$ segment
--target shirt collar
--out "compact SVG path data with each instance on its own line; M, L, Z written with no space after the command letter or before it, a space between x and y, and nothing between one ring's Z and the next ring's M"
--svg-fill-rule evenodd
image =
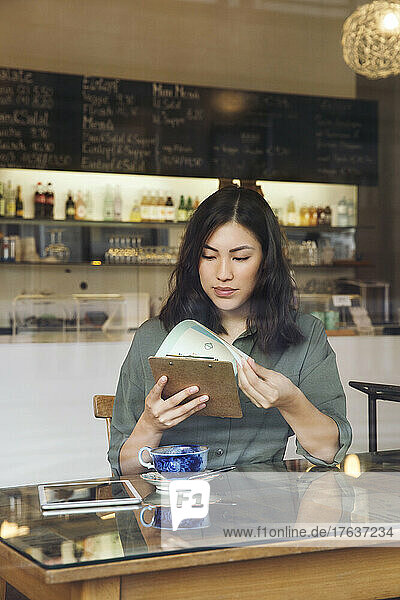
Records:
M257 329L255 325L254 325L249 328L248 328L241 334L235 339L239 339L254 335L255 334L257 333Z

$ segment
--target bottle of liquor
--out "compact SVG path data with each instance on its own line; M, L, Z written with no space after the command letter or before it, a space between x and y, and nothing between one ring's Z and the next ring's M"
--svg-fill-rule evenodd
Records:
M197 209L200 203L199 197L197 196L196 196L194 201L193 208L193 212Z
M186 207L186 220L190 220L191 216L192 218L193 210L193 205L191 197L189 196L187 200Z
M41 186L41 183L37 183L36 189L34 195L34 218L37 219L41 217L39 217L40 207L40 195L39 186Z
M332 212L330 206L329 205L324 208L325 213L325 219L326 225L330 227L332 224Z
M114 205L112 193L110 185L107 185L105 191L104 201L103 206L103 220L106 221L113 221L114 219Z
M337 226L340 227L347 227L348 225L348 210L347 201L345 197L343 197L339 202L337 206Z
M141 222L141 207L137 200L138 199L135 199L130 213L130 221L133 222Z
M21 195L21 186L17 186L16 201L16 217L19 218L23 218L24 216L24 212L23 201Z
M7 184L6 193L5 195L6 199L6 216L11 218L15 217L16 213L16 204L14 192L12 186L10 179Z
M312 206L310 206L309 209L309 226L317 226L318 222L318 212L316 207Z
M303 204L300 208L299 213L300 226L307 226L308 224L308 210L307 206Z
M155 191L152 191L151 194L149 206L149 220L152 221L157 221L158 219L158 198Z
M295 204L294 199L292 196L288 198L287 206L286 225L289 226L295 226L297 223L297 217Z
M117 221L121 221L122 219L122 199L119 185L117 185L115 189L114 198L114 220Z
M5 202L4 189L4 185L2 181L0 181L0 218L5 217Z
M72 193L70 189L68 192L67 200L65 206L65 219L68 220L74 220L75 216L75 204L72 197Z
M317 209L317 225L326 225L325 209L323 207L319 206Z
M54 217L54 195L53 188L51 183L47 183L47 188L45 192L45 199L44 214L45 218L49 219L53 219Z
M160 192L158 199L158 203L157 220L163 222L166 220L166 201L164 196Z
M178 212L177 216L178 218L178 222L182 222L186 221L186 209L185 204L184 197L182 194L180 197L180 202L178 208Z
M84 220L86 217L86 207L85 203L83 199L81 190L78 190L77 195L77 199L75 205L75 220Z
M165 220L169 222L171 222L175 221L175 207L171 196L169 195L168 195L165 206Z
M149 195L148 191L144 191L143 195L142 196L140 207L141 221L148 221L149 219Z
M90 221L94 220L92 195L90 191L86 190L84 193L83 197L84 203L86 207L86 220L90 220Z

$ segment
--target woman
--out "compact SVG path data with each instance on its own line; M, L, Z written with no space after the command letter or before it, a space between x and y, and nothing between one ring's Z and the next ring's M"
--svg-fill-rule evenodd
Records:
M227 464L264 462L283 458L288 437L296 433L297 451L317 465L331 465L341 461L351 443L351 429L346 417L345 398L336 366L335 355L329 344L321 321L309 315L301 315L295 309L294 286L283 250L283 239L277 220L264 198L253 190L231 186L220 190L208 197L198 208L189 222L182 242L177 266L170 280L170 294L158 317L145 322L138 330L121 370L112 420L109 458L114 474L128 474L142 471L137 456L141 446L156 447L169 444L200 443L209 446L209 467L216 468ZM162 376L155 384L147 358L155 354L170 330L183 319L196 319L251 357L238 368L238 383L243 415L242 419L225 419L202 416L201 411L206 405L207 397L201 396L181 405L182 401L195 392L196 383L167 399L161 398L167 378Z

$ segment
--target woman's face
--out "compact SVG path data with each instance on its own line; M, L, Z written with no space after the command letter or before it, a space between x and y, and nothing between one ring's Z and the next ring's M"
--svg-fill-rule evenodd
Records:
M261 244L250 230L234 222L229 222L217 228L207 240L204 245L199 264L199 275L203 290L219 310L222 317L237 316L244 318L248 304L256 283L257 275L262 259L262 251Z

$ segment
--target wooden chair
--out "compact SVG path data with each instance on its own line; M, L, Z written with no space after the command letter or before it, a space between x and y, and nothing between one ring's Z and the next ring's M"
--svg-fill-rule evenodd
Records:
M108 443L110 440L110 427L113 410L113 406L115 398L115 396L109 395L94 395L93 400L94 416L97 418L101 418L106 420L106 425L107 431Z

